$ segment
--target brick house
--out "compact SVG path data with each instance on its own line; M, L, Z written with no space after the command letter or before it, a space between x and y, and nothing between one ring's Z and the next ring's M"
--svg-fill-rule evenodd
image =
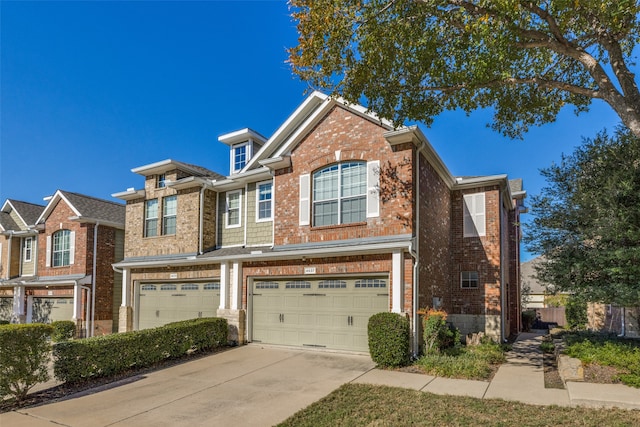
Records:
M158 236L144 236L146 220L161 222L157 207L151 207L151 216L142 207L161 203L150 187L169 172L169 163L179 171L180 162L167 161L134 169L145 174L145 189L113 194L127 201L127 232L136 236L126 240L125 259L114 267L123 271L123 293L120 322L120 332L213 312L204 308L217 305L215 313L230 320L232 340L367 351L367 322L370 315L384 310L408 315L414 331L420 331L418 309L434 306L448 311L450 320L465 333L482 331L499 340L519 330L519 217L525 195L521 180L509 181L506 175L479 177L453 177L418 127L395 128L359 106L348 105L317 92L311 94L269 139L247 128L218 137L230 150L230 173L227 177L199 175L191 168L191 175L165 185L178 193L197 183L192 192L200 194L199 203L177 202L177 217L186 227L171 237L184 243L171 249L158 242ZM203 286L219 289L219 295L206 296ZM419 334L414 334L413 348L418 349ZM200 303L187 301L198 292Z
M0 210L0 320L10 321L20 323L25 321L25 313L20 302L24 296L21 292L23 288L16 288L11 284L12 280L23 278L32 278L37 272L37 240L38 233L35 227L37 220L45 208L44 206L16 200L7 199Z
M30 229L34 234L33 256L35 261L34 269L28 274L22 274L3 283L3 287L12 287L14 296L14 314L19 322L50 322L58 320L74 320L81 335L88 336L108 334L117 329L117 310L120 303L122 278L112 269L112 264L123 258L125 205L70 192L59 190L48 199L48 203L41 211Z

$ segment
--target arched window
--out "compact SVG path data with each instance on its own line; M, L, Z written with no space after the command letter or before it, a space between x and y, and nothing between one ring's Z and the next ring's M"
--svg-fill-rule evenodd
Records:
M71 264L71 232L68 230L61 230L53 233L52 238L53 243L52 252L52 266L55 267L67 266Z
M320 226L344 224L366 221L367 166L366 162L344 162L325 167L313 173L313 226Z

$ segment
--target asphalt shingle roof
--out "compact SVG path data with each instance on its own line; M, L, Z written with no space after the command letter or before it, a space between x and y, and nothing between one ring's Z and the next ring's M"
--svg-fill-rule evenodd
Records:
M116 202L99 199L89 196L61 190L61 194L79 211L80 215L86 217L94 219L107 221L124 225L125 223L125 205Z
M20 230L20 228L16 223L11 217L9 213L5 212L0 212L0 227L1 225L4 230Z
M44 210L46 206L26 202L10 199L9 201L18 213L24 220L28 226L33 226Z

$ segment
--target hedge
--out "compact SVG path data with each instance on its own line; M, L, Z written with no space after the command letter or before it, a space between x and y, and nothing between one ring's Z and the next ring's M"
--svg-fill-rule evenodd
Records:
M116 375L130 369L147 367L163 360L180 357L189 352L201 351L223 346L227 344L228 327L226 319L216 318L203 318L172 323L158 328L116 334L58 343L54 348L54 375L60 381L72 383L94 378Z
M368 323L368 339L370 354L374 362L380 366L385 367L396 367L403 366L409 363L410 355L410 330L409 321L406 317L396 313L383 312L372 315Z
M54 328L52 335L52 341L57 342L66 341L74 338L76 333L76 326L75 322L68 320L63 321L55 321L50 324Z
M38 383L47 381L49 377L47 366L49 359L51 345L48 339L53 331L52 325L36 324L12 324L0 326L0 399L6 396L12 396L19 400L23 399L31 388Z

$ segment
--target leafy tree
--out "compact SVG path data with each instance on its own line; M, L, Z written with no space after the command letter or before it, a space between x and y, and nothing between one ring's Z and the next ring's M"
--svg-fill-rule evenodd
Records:
M629 0L552 0L542 1L506 0L290 0L299 33L299 44L288 52L294 72L315 87L343 97L348 101L358 103L367 98L370 109L400 125L407 119L432 123L433 117L445 110L460 108L469 113L477 108L493 107L495 114L491 128L511 137L520 137L530 126L553 122L563 105L572 104L577 113L587 111L593 98L607 102L632 132L640 138L640 94L632 67L631 56L640 36L640 2Z
M640 139L621 126L612 137L603 131L593 139L587 139L570 156L563 156L561 162L541 171L547 183L541 194L532 198L531 207L533 221L525 238L528 248L533 252L545 254L546 262L540 264L537 269L538 278L546 283L553 284L556 290L569 292L590 301L616 304L622 306L640 306Z

